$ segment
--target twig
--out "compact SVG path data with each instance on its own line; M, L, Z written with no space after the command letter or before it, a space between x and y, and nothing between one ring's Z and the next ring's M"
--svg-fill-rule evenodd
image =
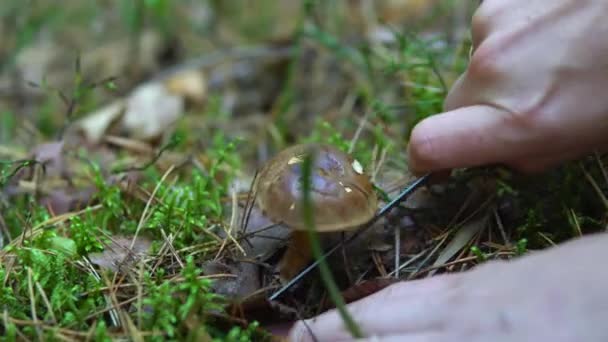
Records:
M388 150L388 147L386 147L381 150L380 154L380 158L376 164L374 168L373 172L371 176L371 182L375 182L376 179L379 172L384 164L385 163Z
M32 282L33 282L32 277L32 273L31 268L27 267L28 290L28 291L30 298L30 305L31 315L34 323L38 325L38 319L37 315L36 306L35 296L34 294ZM36 325L35 330L39 340L43 339L42 333L40 330L39 326Z
M510 245L511 244L509 239L504 228L504 226L496 208L495 207L493 211L496 222L502 237L506 245Z
M604 165L598 152L595 152L594 155L602 174L606 185L608 185L608 173L605 166Z
M216 255L215 260L219 258L225 247L227 243L228 239L230 239L244 256L246 256L246 252L235 239L232 234L233 231L236 227L236 223L238 215L238 201L237 197L236 192L233 187L232 192L232 211L229 229L225 229L227 237L223 240L221 245Z
M389 277L398 274L396 273L405 268L417 260L426 253L428 252L428 249L425 249L419 253L410 258L410 259L401 265L400 265L394 270L387 275Z
M367 122L369 114L369 112L366 112L363 118L361 119L353 137L350 142L348 152L350 155L353 151L357 141L359 138L361 133Z
M143 171L155 164L162 156L164 152L175 147L176 143L177 142L173 141L173 140L162 146L156 154L148 161L144 164L139 166L132 166L121 168L116 169L111 172L113 174L138 171Z
M580 166L586 178L592 186L606 209L608 209L608 198L606 197L597 183L593 178L591 175L584 167L581 162Z
M173 255L175 259L182 269L183 267L184 269L184 265L183 263L179 257L173 245L173 241L174 239L173 234L170 234L170 236L167 236L165 230L161 228L161 233L165 242L165 246L167 246L167 248Z

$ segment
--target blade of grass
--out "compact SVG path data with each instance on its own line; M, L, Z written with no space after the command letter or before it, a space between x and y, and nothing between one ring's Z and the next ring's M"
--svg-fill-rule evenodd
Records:
M303 174L302 178L303 198L303 213L305 225L309 234L309 238L313 254L316 260L320 260L323 255L316 231L314 220L314 212L310 195L311 189L312 157L309 153L303 163ZM330 270L324 258L319 265L319 270L323 281L328 291L330 297L334 303L344 322L346 327L354 338L362 338L363 336L361 329L348 312L346 308L345 302L334 280Z

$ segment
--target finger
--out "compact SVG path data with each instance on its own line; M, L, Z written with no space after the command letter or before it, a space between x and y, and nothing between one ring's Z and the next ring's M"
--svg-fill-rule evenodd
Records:
M355 340L353 341L362 342L450 342L457 341L478 342L493 341L497 342L518 341L523 339L515 337L524 337L522 336L512 336L495 332L488 334L474 334L476 335L468 334L464 335L460 333L440 332L424 332L426 333L402 334L381 336Z
M500 109L485 105L477 105L457 109L429 117L422 121L413 129L408 146L409 165L413 172L418 173L464 167L480 166L486 164L504 162L511 160L517 160L527 152L526 144L530 143L527 131L509 124L509 113Z
M365 336L371 336L379 334L394 334L418 331L427 331L440 330L442 322L446 321L447 310L442 310L433 303L436 299L427 297L407 301L384 300L365 305L358 303L349 305L347 309ZM326 341L347 340L353 338L345 326L341 317L336 310L332 310L314 319L303 322L298 322L290 336L290 341L314 341L313 336L320 341ZM308 328L302 325L308 323Z
M460 290L460 274L450 274L417 281L398 283L390 286L370 296L346 306L348 311L366 336L371 336L375 334L393 334L426 330L439 330L450 314L449 310L443 310L446 304L452 301ZM296 324L290 333L290 341L314 341L313 336L320 341L329 341L352 338L344 325L342 318L336 310L331 310L315 318Z
M444 102L443 109L445 111L449 111L454 110L460 107L467 106L468 103L472 102L472 99L465 99L463 90L467 88L464 87L465 78L467 77L466 72L458 77L453 83L449 92Z
M485 5L483 1L473 14L471 22L471 51L474 52L481 43L487 36L489 32L489 23L485 14L484 10L487 6L487 2Z
M427 333L403 334L396 335L392 335L373 337L362 339L355 340L358 342L445 342L459 341L462 339L457 339L456 336L440 332L431 332Z

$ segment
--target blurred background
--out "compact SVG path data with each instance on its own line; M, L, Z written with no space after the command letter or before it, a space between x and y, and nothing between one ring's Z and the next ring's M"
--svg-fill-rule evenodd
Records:
M173 124L177 118L187 117L186 122L205 123L201 130L218 125L231 125L229 131L237 135L243 129L257 137L271 135L278 146L296 140L302 133L309 134L317 119L322 118L347 135L357 128L353 123L374 108L374 119L399 118L395 133L406 139L409 128L422 117L439 111L446 88L466 63L468 24L474 7L470 1L425 0L273 1L192 1L146 0L124 1L34 1L4 0L0 7L0 143L18 142L22 146L29 146L51 137L63 127L122 97L128 97L138 85L153 80L165 80L179 71L187 71L188 75L174 82L177 94L188 103L170 118ZM146 133L122 132L136 136L168 136L171 131ZM250 131L251 125L270 127L271 132ZM149 116L149 120L165 122L150 114L134 109L140 117Z

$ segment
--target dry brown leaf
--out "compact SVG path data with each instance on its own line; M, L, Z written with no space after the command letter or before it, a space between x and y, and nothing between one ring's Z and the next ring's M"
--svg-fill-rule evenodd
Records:
M375 3L378 7L379 17L381 21L391 25L395 25L421 18L430 13L430 11L437 7L438 0L382 0Z
M90 261L102 268L116 272L120 269L126 266L130 266L147 254L151 246L151 241L145 237L139 236L136 239L132 249L130 248L134 237L126 236L113 236L110 243L106 246L104 251L99 253L93 253L89 255Z
M173 93L163 84L159 82L151 82L140 85L125 99L118 99L85 117L75 124L75 128L82 133L89 142L95 144L101 143L105 135L120 134L126 135L133 139L144 140L151 140L156 139L168 132L170 127L182 116L184 109L184 99L182 95ZM181 84L181 90L186 91L185 85ZM194 87L187 90L194 94ZM113 132L115 127L120 132ZM174 90L178 86L173 84ZM194 83L191 80L187 82Z

